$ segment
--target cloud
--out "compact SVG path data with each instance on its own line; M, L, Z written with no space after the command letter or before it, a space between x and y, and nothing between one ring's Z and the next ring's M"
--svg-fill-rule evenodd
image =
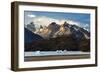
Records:
M48 26L50 23L55 22L58 24L60 24L64 23L64 20L60 20L48 17L44 16L41 16L33 18L33 20L34 24L39 25Z
M37 16L33 14L28 14L30 15L26 15L31 18L33 18Z
M59 20L61 19L56 19L44 16L37 16L33 15L29 15L27 16L32 17L32 21L34 22L36 28L39 28L41 24L43 26L48 26L50 23L55 22L60 25L64 23L65 21L72 25L75 25L86 28L87 29L89 29L89 25L88 24L84 24L80 22L75 21L67 19L65 20L66 19Z
M72 24L80 26L80 23L75 21L66 19L67 20L61 19L63 20L57 19L56 19L44 16L39 16L41 17L35 17L33 20L34 23L38 25L41 25L48 26L50 23L55 22L60 25L64 23L65 21L72 25L74 25Z

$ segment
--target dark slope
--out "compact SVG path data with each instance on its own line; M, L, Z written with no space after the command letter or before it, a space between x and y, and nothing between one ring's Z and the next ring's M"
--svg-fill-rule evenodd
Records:
M24 29L24 33L25 39L24 37L25 43L32 43L30 42L42 40L44 39L40 36L32 32L26 28Z

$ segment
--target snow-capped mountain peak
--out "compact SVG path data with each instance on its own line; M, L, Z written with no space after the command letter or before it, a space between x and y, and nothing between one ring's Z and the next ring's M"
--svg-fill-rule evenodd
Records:
M40 24L38 29L36 28L34 23L32 22L28 25L27 26L28 30L29 29L36 34L37 34L43 37L44 38L54 38L60 36L67 35L71 35L71 33L74 37L75 35L77 39L78 37L78 39L84 37L88 39L90 38L89 33L87 30L79 26L81 25L77 22L76 24L74 21L69 20L67 21L66 21L60 24L59 22L59 24L55 22L51 22L50 24L44 25L41 24L41 26ZM34 27L34 31L33 29Z

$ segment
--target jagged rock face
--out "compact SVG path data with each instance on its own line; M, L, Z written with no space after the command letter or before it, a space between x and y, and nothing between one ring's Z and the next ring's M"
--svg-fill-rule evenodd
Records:
M27 31L27 29L25 29L25 40L26 38L25 42L26 42L28 38L28 41L31 41L31 44L30 42L25 44L26 50L30 50L34 51L38 50L43 51L50 51L61 50L76 51L80 50L85 51L90 51L90 33L86 30L81 27L80 27L76 25L72 25L66 22L62 24L59 24L61 25L54 23L56 22L53 22L47 26L41 26L39 30L34 33L34 32Z
M45 39L54 38L65 35L69 35L72 34L73 38L78 39L76 40L80 40L82 38L90 39L90 33L86 30L76 25L72 25L66 22L63 23L65 24L59 24L61 25L54 23L56 22L53 22L47 26L42 26L41 24L41 27L36 31L35 32L36 29L34 25L32 24L34 23L29 23L31 24L27 25L27 28L31 30L33 32L41 36Z
M90 39L89 32L86 30L80 27L75 25L71 25L66 22L63 24L59 25L54 22L53 22L46 27L40 28L36 33L46 39L49 38L54 38L65 35L70 35L71 33L74 37L76 39L80 40L82 38Z
M36 32L35 33L41 36L45 39L47 39L49 36L51 32L51 30L50 30L46 27L42 27L44 28L41 28Z
M50 25L49 23L48 29L52 31L51 32L49 35L49 36L51 39L58 30L59 32L60 26L61 25L59 25L54 22L53 21Z
M90 39L89 33L90 34L87 30L85 30L82 28L75 25L72 25L70 28L72 34L74 39L77 39L75 40L79 41L83 38L88 39Z
M55 33L53 37L56 37L64 35L70 35L71 33L69 26L67 23L65 23L61 25L59 30Z
M46 39L51 38L53 37L56 32L60 29L60 25L59 25L54 22L52 22L52 23L48 25L48 27L45 26L45 27L39 29L36 33Z
M49 23L48 29L52 30L52 32L57 32L59 30L60 26L61 25L59 25L54 22L53 21L50 25Z
M33 32L37 31L36 30L35 26L33 22L32 22L26 26L26 28Z
M80 31L82 31L84 35L86 38L86 39L90 39L90 33L86 30L85 30L82 28L80 28Z

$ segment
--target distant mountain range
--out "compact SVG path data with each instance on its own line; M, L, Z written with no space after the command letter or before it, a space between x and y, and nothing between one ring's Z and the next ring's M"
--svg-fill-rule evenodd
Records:
M41 50L47 51L50 50L65 50L78 51L76 50L90 51L90 32L81 27L80 27L76 25L72 25L66 22L65 21L62 25L61 23L60 25L54 22L53 22L47 26L42 26L42 23L39 29L37 31L34 25L34 23L30 23L32 24L26 28L25 29L25 50L27 51L34 50L32 51ZM33 27L34 29L33 31L32 29ZM31 27L32 25L32 28Z

